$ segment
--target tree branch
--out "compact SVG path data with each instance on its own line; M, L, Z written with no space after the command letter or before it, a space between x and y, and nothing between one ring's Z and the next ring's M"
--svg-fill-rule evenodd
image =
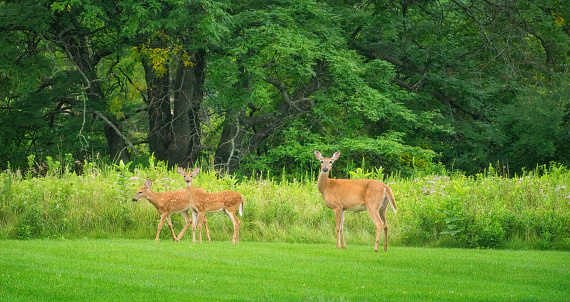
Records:
M120 131L115 125L100 112L98 111L94 111L94 113L107 123L117 134L119 136L126 142L128 146L132 149L133 153L138 156L139 154L138 150L134 147L134 146Z

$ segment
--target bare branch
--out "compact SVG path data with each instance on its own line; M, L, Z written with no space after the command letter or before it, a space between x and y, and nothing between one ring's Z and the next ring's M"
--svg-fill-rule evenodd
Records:
M100 112L98 111L94 111L94 113L98 116L110 126L117 134L119 136L127 143L132 150L135 155L139 155L139 153L137 149L134 146L120 131L117 127Z

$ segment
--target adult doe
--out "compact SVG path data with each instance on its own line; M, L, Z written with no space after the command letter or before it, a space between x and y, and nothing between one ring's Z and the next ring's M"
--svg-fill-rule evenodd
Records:
M386 252L388 243L387 239L388 227L386 220L386 209L389 202L396 213L397 208L393 194L391 189L380 180L360 179L353 180L341 179L329 179L329 173L333 164L340 156L340 151L335 152L331 158L324 158L319 151L315 150L314 155L321 163L321 168L317 184L318 188L322 195L325 205L334 211L335 215L337 240L337 248L346 248L343 232L344 212L347 211L360 212L366 210L368 211L376 227L376 238L374 251L378 252L379 241L381 230L384 229L384 251Z

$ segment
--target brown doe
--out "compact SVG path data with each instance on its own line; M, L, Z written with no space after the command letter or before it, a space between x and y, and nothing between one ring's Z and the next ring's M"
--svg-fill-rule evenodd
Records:
M396 213L397 209L394 197L391 189L380 180L360 179L353 180L341 179L329 179L329 173L333 164L340 156L340 151L335 152L331 158L324 158L319 151L315 150L314 155L321 163L321 170L318 179L317 186L322 195L325 205L334 211L335 215L337 240L337 248L346 248L343 232L344 212L347 211L360 212L366 210L368 211L376 227L376 238L374 251L378 253L378 249L381 230L384 229L384 251L387 251L388 238L387 240L388 226L386 220L386 209L389 202Z
M193 213L193 217L195 222L193 225L193 242L195 242L196 223L197 224L199 235L199 241L201 244L202 240L201 231L205 213L210 212L225 212L231 220L234 227L234 231L232 241L233 244L238 243L239 239L239 228L241 223L236 214L237 210L242 217L243 207L243 196L239 193L230 190L212 193L206 193L205 191L198 189L194 189L192 181L194 177L200 172L200 168L193 169L193 172L185 172L180 166L177 172L184 177L186 184L186 193L191 205L191 209Z
M186 194L186 190L170 191L162 193L157 193L150 190L152 184L152 180L147 180L142 187L139 188L132 200L136 202L140 199L145 198L154 205L158 212L162 214L161 216L155 241L159 241L159 236L164 223L166 221L170 229L174 241L178 242L181 238L192 222L188 212L190 205ZM186 223L179 235L176 237L172 224L170 216L172 212L181 212L185 219ZM209 228L208 230L207 222L204 217L208 241L210 241Z

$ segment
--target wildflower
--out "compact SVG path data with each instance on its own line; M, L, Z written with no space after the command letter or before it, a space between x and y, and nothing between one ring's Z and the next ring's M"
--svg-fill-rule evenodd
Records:
M424 186L422 189L422 193L425 195L433 194L435 191L435 189L433 187L428 189L427 186Z

